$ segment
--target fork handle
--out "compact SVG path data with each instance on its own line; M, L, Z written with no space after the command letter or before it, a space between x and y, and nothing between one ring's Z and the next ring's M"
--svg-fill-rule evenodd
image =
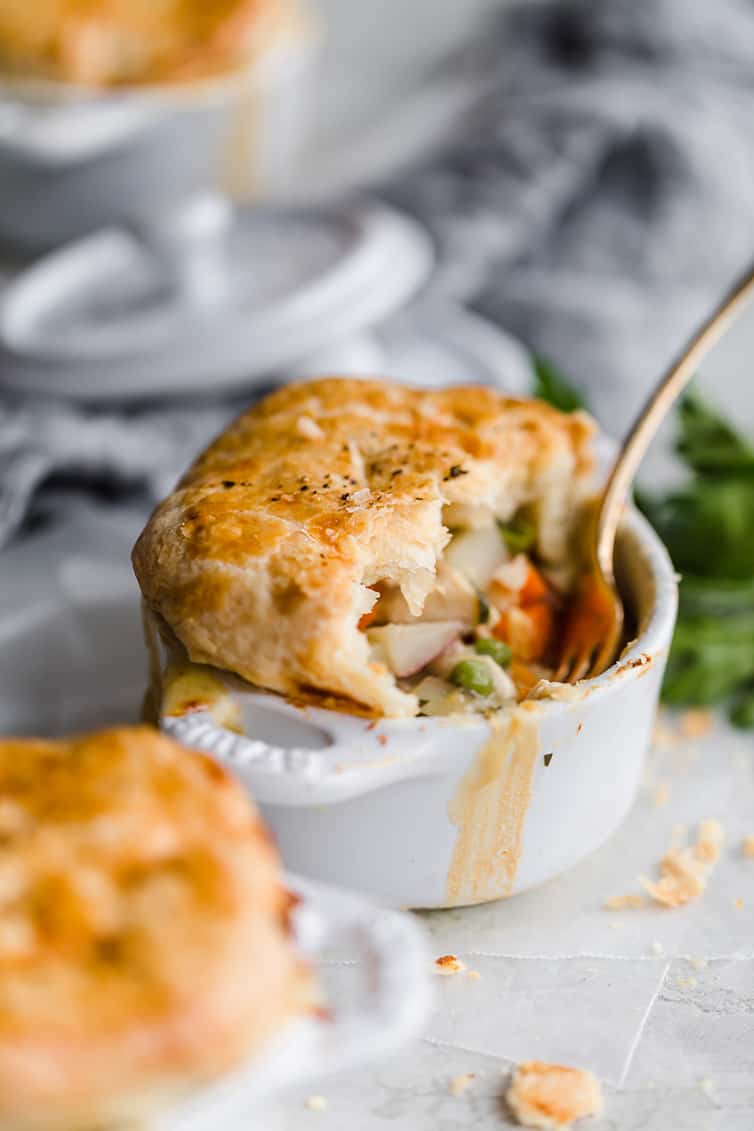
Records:
M610 475L602 497L597 527L596 555L599 565L605 578L612 581L614 545L618 526L626 499L637 470L658 430L675 402L694 375L700 362L747 305L754 291L754 266L750 266L745 273L733 286L703 325L697 330L663 376L644 404L632 426Z

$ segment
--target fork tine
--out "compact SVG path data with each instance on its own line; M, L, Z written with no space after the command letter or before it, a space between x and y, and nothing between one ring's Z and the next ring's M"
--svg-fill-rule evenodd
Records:
M594 649L581 653L571 673L569 682L575 683L587 677L590 673L591 668L593 664Z
M592 665L594 650L582 651L575 649L564 658L554 677L554 682L576 683L586 675Z
M616 608L615 621L609 633L600 641L591 642L591 647L574 647L564 658L554 677L555 682L575 683L583 679L596 677L609 667L615 655L622 626L622 617Z
M623 607L619 605L615 608L614 621L610 631L604 639L594 658L589 674L589 678L600 674L608 668L615 658L617 652L623 625Z
M563 649L561 661L552 678L554 682L558 682L567 683L572 682L572 673L579 664L580 654L575 642L571 642L570 645Z
M553 677L555 682L572 683L598 675L610 665L617 649L623 622L623 612L621 602L615 599L601 580L595 585L593 575L586 574L577 592L563 627L563 643L561 651L561 661Z
M553 674L552 678L553 682L561 683L565 683L569 682L568 676L571 670L573 663L573 656L569 654L563 654L560 664Z

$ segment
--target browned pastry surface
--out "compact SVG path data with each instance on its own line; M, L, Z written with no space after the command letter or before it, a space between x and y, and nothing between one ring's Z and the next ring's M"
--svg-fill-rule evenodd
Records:
M351 698L387 715L415 714L416 699L398 688L390 672L371 660L358 619L375 604L375 583L399 584L412 611L420 613L454 514L486 508L502 519L510 518L523 503L536 510L539 558L555 567L567 562L574 509L591 471L591 421L581 413L562 414L539 401L509 399L487 388L463 387L427 392L386 382L330 378L288 385L246 412L212 444L153 515L134 548L134 567L148 606L166 621L193 660L233 671L255 684L294 696L312 690Z
M290 898L282 887L279 862L267 834L240 786L209 759L188 751L149 727L118 729L64 741L8 739L0 740L0 1127L64 1128L99 1125L148 1110L150 1105L233 1066L277 1030L303 1004L309 976L293 949L286 922Z

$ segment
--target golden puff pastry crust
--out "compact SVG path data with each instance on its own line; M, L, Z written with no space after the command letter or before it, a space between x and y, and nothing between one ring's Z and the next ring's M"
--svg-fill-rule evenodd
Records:
M0 65L18 74L52 78L71 83L99 87L199 79L231 69L243 63L251 54L266 47L273 36L292 18L293 0L32 0L31 4L12 0L0 0Z
M255 1049L303 1006L310 977L292 947L287 922L290 898L281 886L279 859L243 790L209 759L188 751L149 727L118 729L64 741L0 739L0 1127L42 1129L99 1126L130 1119L179 1092L225 1070Z
M315 692L351 699L387 716L414 715L417 697L400 689L388 669L372 660L359 620L376 602L375 584L399 585L413 614L420 613L449 533L447 524L461 514L466 524L483 511L507 520L525 503L536 510L539 558L556 568L567 562L574 513L590 477L592 422L583 413L563 414L539 401L511 399L483 386L424 391L382 381L326 378L287 385L245 412L205 451L151 518L134 547L133 565L149 610L168 625L193 661L229 670L256 684L298 698Z

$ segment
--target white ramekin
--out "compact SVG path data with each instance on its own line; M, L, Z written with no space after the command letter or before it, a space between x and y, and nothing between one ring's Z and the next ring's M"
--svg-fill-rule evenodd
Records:
M369 893L395 906L433 908L482 902L521 892L566 870L604 842L623 820L636 794L655 713L677 608L677 582L668 554L646 521L631 511L621 528L616 561L621 588L637 620L636 638L606 673L573 687L553 687L551 696L522 703L505 723L513 731L490 748L491 723L458 718L371 721L321 709L294 707L276 695L254 691L232 679L227 680L243 711L244 736L219 728L205 710L161 719L161 725L175 737L218 758L243 780L260 805L288 867L302 874Z

